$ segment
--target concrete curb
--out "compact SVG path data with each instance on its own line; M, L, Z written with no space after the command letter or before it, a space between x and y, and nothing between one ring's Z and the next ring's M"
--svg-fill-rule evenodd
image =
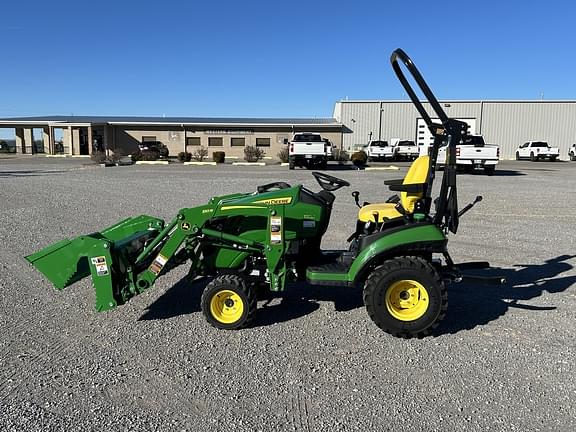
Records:
M44 156L47 158L65 158L68 156L66 155L48 155L48 154Z
M283 163L283 162L279 165L282 167L289 166L289 163L285 162L287 163Z
M136 161L135 164L138 165L168 165L169 163L169 161Z
M233 162L232 165L239 166L266 166L266 163L262 162Z
M390 170L399 170L400 168L396 166L392 165L385 167L367 167L363 170L368 171L373 171Z
M188 162L184 162L183 165L202 166L216 166L217 164L218 163L211 161L213 162L207 161L208 162L201 161L203 162L197 161L192 161Z

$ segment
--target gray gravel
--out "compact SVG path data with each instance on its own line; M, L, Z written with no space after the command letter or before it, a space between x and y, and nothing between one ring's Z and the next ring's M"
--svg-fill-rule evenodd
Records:
M200 282L191 287L184 283L184 266L159 279L155 287L112 312L95 313L94 295L89 278L59 293L21 257L62 238L98 230L126 217L143 213L171 219L180 208L206 202L212 195L254 190L257 185L280 180L318 188L308 171L279 168L148 166L104 168L85 166L84 160L0 159L0 272L0 431L106 431L115 430L204 431L365 431L388 430L425 431L445 430L496 431L576 431L576 377L575 354L576 282L574 234L576 163L503 162L496 176L459 175L461 206L481 193L485 199L462 220L459 234L451 237L451 252L456 261L489 259L510 280L507 287L449 286L449 314L434 336L419 340L400 340L383 333L367 318L359 290L295 286L281 298L261 303L254 327L232 333L210 328L199 311ZM381 181L404 175L406 164L398 171L332 171L351 182L354 187L338 191L332 221L323 246L340 249L354 226L356 209L349 192L359 189L362 200L377 201L389 196Z

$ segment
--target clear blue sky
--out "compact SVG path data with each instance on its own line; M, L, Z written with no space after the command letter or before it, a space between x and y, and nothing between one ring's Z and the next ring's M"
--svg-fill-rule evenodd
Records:
M576 99L576 3L569 1L320 1L139 1L129 5L122 1L4 1L0 10L0 117L57 114L94 115L321 117L331 116L336 99L402 99L406 98L389 65L389 55L394 48L403 47L419 67L439 99L539 99L542 92L545 99Z

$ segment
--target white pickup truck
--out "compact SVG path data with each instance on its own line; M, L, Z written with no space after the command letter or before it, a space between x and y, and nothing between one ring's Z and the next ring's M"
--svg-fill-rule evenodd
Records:
M396 159L401 160L412 160L416 159L419 155L420 150L418 146L414 141L396 139L392 141L393 145L396 149Z
M396 153L396 148L388 144L388 142L383 140L371 140L366 148L366 152L368 156L368 161L381 160L394 160Z
M328 153L326 143L320 134L304 132L306 133L295 133L289 143L289 169L293 170L295 166L310 168L315 166L321 169L325 169L327 165Z
M464 138L464 142L456 146L456 166L470 170L479 169L483 169L486 174L493 175L496 167L499 161L499 146L492 144L485 144L483 137L479 135L470 135ZM440 166L444 165L446 160L446 153L447 145L439 148L437 161Z
M532 161L543 159L548 159L552 162L556 160L559 156L559 148L554 147L550 147L548 143L544 141L529 141L519 146L516 152L516 160L519 160L528 158Z

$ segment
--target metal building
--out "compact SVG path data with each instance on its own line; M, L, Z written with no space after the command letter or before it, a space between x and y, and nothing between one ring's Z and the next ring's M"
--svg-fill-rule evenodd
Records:
M486 142L500 145L501 159L513 159L517 147L524 142L537 140L546 141L552 146L560 148L560 159L568 160L568 147L576 141L576 101L571 100L559 101L507 101L488 100L484 101L440 101L448 116L467 121L471 126L471 132L483 135ZM362 100L343 100L336 103L333 117L343 125L343 149L352 150L367 144L370 139L391 140L395 138L415 140L422 143L425 138L421 119L410 101ZM426 109L431 112L429 104L425 103Z

